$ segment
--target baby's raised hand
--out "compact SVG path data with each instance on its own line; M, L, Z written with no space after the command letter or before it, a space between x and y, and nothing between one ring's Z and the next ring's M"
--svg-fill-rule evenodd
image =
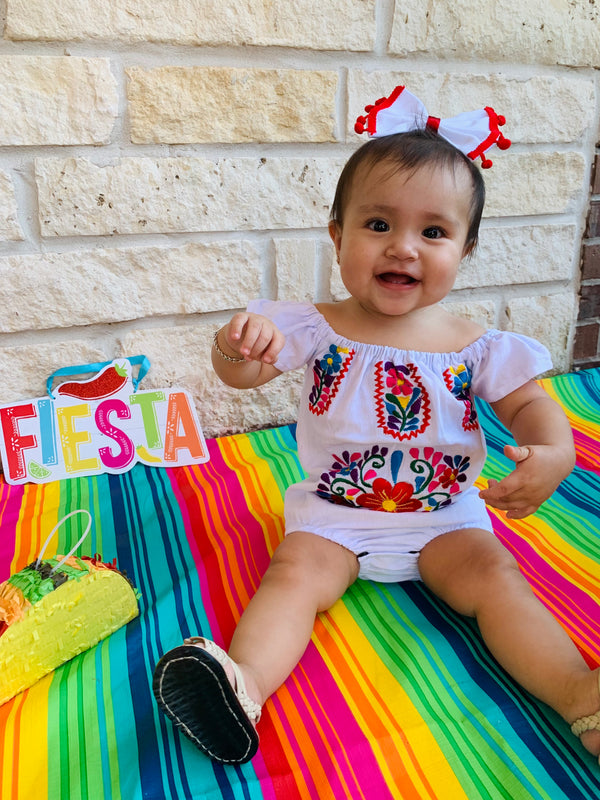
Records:
M285 342L285 337L270 319L264 316L248 312L236 313L223 332L227 345L233 350L237 352L248 361L259 361L269 365L274 363Z
M487 488L478 494L490 506L507 511L507 518L512 519L521 519L535 512L544 501L548 499L570 471L571 465L567 465L565 455L558 447L546 445L524 446L505 445L504 454L516 465L514 470L500 481L490 480Z

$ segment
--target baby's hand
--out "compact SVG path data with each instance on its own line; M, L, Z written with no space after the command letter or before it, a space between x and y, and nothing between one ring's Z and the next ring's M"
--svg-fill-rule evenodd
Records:
M275 362L285 342L285 337L270 319L264 316L248 312L243 312L235 314L223 331L223 335L228 346L245 358L246 361L259 361L270 365Z
M516 464L515 470L500 481L490 480L487 488L478 494L489 505L496 508L506 510L508 519L521 519L535 512L543 502L549 498L564 478L569 474L571 467L560 448L548 445L522 446L505 445L504 450L505 455Z

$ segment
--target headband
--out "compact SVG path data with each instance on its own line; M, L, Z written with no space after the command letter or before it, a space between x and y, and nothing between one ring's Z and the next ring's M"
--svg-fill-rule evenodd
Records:
M364 108L368 115L358 117L355 126L355 131L360 134L366 132L373 138L415 130L432 129L472 160L481 157L483 169L491 167L493 162L485 158L484 153L495 144L502 150L508 149L512 143L499 131L499 126L504 125L506 119L498 114L490 107L460 114L446 119L429 116L425 107L421 101L402 86L397 86L388 97L377 100L374 105L369 105Z

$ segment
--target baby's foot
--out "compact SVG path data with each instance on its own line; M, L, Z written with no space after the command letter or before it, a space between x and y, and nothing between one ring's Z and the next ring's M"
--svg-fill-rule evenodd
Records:
M600 756L600 669L587 675L584 684L584 690L579 701L579 707L580 711L577 717L571 724L571 729L574 734L580 737L583 746L591 753L596 756ZM587 709L593 713L584 713Z
M214 760L224 763L244 763L253 757L258 747L258 737L255 727L260 717L261 708L247 692L243 675L239 668L220 647L211 641L200 637L195 637L163 655L154 672L153 691L160 707L182 732L200 749Z

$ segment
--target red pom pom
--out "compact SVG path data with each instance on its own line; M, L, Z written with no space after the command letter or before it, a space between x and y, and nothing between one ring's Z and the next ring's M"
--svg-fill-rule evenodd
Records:
M368 113L372 111L374 107L373 105L367 105L364 110Z
M497 117L498 126L499 125L501 126L505 124L506 120L505 116L499 115Z
M508 149L511 145L512 144L511 140L508 139L504 137L500 137L498 141L496 143L499 149L504 150Z
M364 133L365 129L366 118L361 116L360 115L357 119L355 124L354 129L357 134L361 134Z
M486 159L483 155L482 157L482 163L481 165L483 169L488 169L492 167L493 163L490 159Z

